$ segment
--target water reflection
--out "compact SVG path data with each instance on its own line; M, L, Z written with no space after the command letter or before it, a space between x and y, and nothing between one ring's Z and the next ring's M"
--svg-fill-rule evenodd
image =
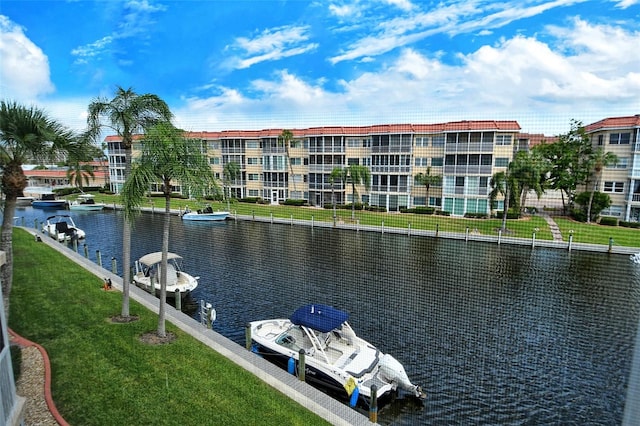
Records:
M640 306L640 278L637 267L626 256L535 248L460 241L245 222L227 222L220 224L185 224L175 216L172 220L170 250L184 255L187 270L203 278L192 298L211 302L219 314L214 329L240 344L244 344L244 325L251 320L287 316L300 304L314 302L334 305L351 312L351 324L358 333L402 362L413 382L422 384L429 396L424 408L400 402L380 412L380 422L404 425L433 423L556 424L620 424ZM86 233L91 257L99 248L105 259L114 255L120 264L122 215L109 211L74 215L74 220ZM139 217L133 231L132 259L160 248L163 216L146 214Z

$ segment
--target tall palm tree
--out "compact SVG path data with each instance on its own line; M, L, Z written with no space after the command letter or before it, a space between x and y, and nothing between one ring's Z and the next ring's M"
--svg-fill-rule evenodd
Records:
M160 122L171 120L172 114L167 104L156 95L152 94L145 94L139 95L130 88L126 90L119 86L113 99L97 98L92 101L88 108L88 133L94 140L98 139L101 132L106 129L115 133L122 138L122 143L125 153L125 176L128 176L131 170L131 159L133 139L134 135L142 133L152 126ZM123 226L123 299L121 317L125 321L129 319L130 252L131 234L131 218L126 212L128 211L125 205L125 222Z
M160 282L161 286L159 308L159 319L157 333L159 337L166 338L165 317L167 274L167 257L169 242L170 214L172 187L172 183L179 183L183 186L200 193L204 193L216 184L214 177L205 155L200 148L200 141L193 139L186 139L183 131L175 128L168 122L163 122L149 129L141 141L141 155L133 162L131 172L126 180L121 193L127 215L132 218L139 212L139 208L145 200L152 183L160 182L165 203L162 244L162 249Z
M589 202L587 208L587 223L590 223L591 219L591 211L593 202L594 194L597 190L603 169L608 166L617 164L618 158L613 152L605 152L603 148L599 148L593 152L591 159L593 165L594 183L592 190L590 191Z
M224 184L226 188L225 195L226 200L227 198L227 210L230 211L231 186L231 182L236 180L241 175L240 166L235 162L229 162L224 165L223 172L223 178Z
M442 180L442 175L431 175L431 167L427 167L426 173L418 173L415 177L415 181L417 184L424 185L426 189L426 197L427 207L429 204L429 190L432 185L437 185L441 184Z
M539 153L526 151L518 151L515 156L511 164L509 165L512 177L517 184L519 190L519 194L514 194L514 198L520 210L526 207L527 194L531 191L534 191L539 200L544 191L544 181L548 169L546 163Z
M50 118L41 110L35 107L27 107L14 102L1 101L0 106L0 170L2 174L1 178L0 187L5 197L2 223L0 247L6 254L6 263L2 271L2 286L5 299L5 307L8 311L8 301L11 290L13 266L12 247L12 231L17 197L25 195L23 192L27 185L27 181L21 166L30 159L43 160L54 158L57 153L66 152L78 141L70 130L64 128L61 124Z
M290 175L291 179L293 182L294 191L297 192L295 180L293 174L293 169L291 161L290 152L290 145L293 138L293 133L289 130L284 129L282 132L278 139L279 139L279 143L283 145L285 149L287 156L287 162L289 163Z
M489 195L491 209L493 206L495 201L500 194L504 197L504 204L502 222L501 228L502 232L507 232L506 223L509 207L510 199L514 190L515 183L508 167L506 171L497 172L490 180L490 185L492 189Z
M370 171L367 167L362 165L352 164L347 167L346 172L347 172L346 176L347 180L351 182L352 190L352 220L356 219L355 218L355 204L358 198L359 200L359 195L356 190L356 185L364 185L366 190L368 191L370 187L371 176Z

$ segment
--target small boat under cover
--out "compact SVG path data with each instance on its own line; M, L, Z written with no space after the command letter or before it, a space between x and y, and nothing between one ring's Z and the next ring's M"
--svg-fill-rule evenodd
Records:
M377 348L356 335L348 323L349 314L330 306L318 304L310 304L298 308L289 319L273 319L256 321L249 323L252 343L252 351L295 374L298 368L301 349L305 354L305 381L326 391L337 398L349 401L351 406L356 406L359 402L365 405L369 404L372 393L372 386L376 384L378 400L405 395L424 400L425 395L420 386L412 384L400 362L388 354L381 353Z
M105 207L105 203L96 203L93 194L82 194L77 197L77 199L69 204L69 210L88 211L97 211L101 210Z
M34 199L31 203L32 207L38 208L49 209L65 209L67 205L67 201L63 199L58 199L54 193L43 193L39 199Z
M76 226L72 218L68 215L54 215L48 217L42 227L42 232L61 242L66 241L70 241L74 239L85 239L85 232Z
M181 298L185 297L198 286L198 281L200 277L195 277L183 271L183 259L180 255L169 252L167 254L167 275L166 298L175 298L175 292L179 289ZM135 274L132 279L134 283L140 287L150 291L152 284L155 290L155 294L159 296L161 289L160 275L162 256L162 252L154 252L141 257L135 264Z

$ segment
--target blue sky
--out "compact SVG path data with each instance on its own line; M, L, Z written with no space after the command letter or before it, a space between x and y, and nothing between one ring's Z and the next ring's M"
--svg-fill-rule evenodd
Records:
M411 1L407 0L329 1L178 1L0 0L0 98L38 106L69 127L80 130L86 125L86 107L97 95L112 99L116 86L131 87L138 93L155 93L167 102L176 117L175 124L186 130L201 131L401 123L435 123L460 120L489 119L517 120L525 132L552 134L567 132L571 118L588 123L607 117L640 114L640 0L600 0Z

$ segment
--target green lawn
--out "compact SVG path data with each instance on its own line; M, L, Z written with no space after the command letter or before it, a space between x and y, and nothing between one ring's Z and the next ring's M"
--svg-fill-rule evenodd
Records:
M351 219L352 211L337 209L338 220L347 223L359 223L363 225L372 225L407 229L410 225L412 229L462 233L476 231L484 235L497 236L501 223L501 219L479 219L455 218L443 216L400 213L377 213L362 211L355 211L355 221ZM579 223L566 218L554 218L561 230L564 241L569 241L570 230L574 231L574 242L608 245L611 237L615 245L633 247L640 247L640 229L606 226L595 224ZM332 209L242 203L237 201L231 204L231 212L241 215L281 218L331 222L333 218ZM536 232L536 239L552 241L553 237L546 221L538 214L520 219L507 221L507 226L510 237L529 238ZM201 207L197 201L177 199L172 199L171 209L182 209L188 204L192 210ZM114 195L96 194L96 199L110 204L119 203L119 197ZM164 209L164 199L155 197L149 199L148 208ZM211 202L213 208L219 210L227 210L227 203Z
M75 425L184 425L207 424L232 425L260 424L265 425L315 425L328 424L323 420L195 339L168 323L167 330L179 336L173 343L162 345L148 345L139 341L140 334L157 329L157 315L131 300L131 313L139 315L140 321L127 324L112 323L109 318L120 313L122 297L120 291L104 292L100 279L44 244L36 243L31 235L17 228L13 233L14 276L10 307L9 326L19 334L42 345L51 358L53 397L60 412L69 423Z

